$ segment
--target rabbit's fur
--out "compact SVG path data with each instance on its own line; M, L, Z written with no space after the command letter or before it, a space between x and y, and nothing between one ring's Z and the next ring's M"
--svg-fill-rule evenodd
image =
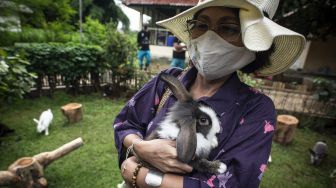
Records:
M160 122L158 126L145 140L150 140L160 138L176 140L177 154L180 161L190 164L196 170L200 172L204 172L216 174L226 172L226 165L218 160L214 161L208 161L207 158L213 148L217 147L218 143L216 135L220 130L220 122L215 112L210 107L200 104L193 100L191 96L177 78L168 74L161 74L160 78L168 84L168 86L178 100L170 109L164 120Z
M50 109L47 110L41 113L40 118L39 116L39 120L35 119L36 118L32 119L37 123L37 132L42 133L40 132L45 131L45 135L49 135L49 131L48 130L49 126L51 123L53 119L53 115Z

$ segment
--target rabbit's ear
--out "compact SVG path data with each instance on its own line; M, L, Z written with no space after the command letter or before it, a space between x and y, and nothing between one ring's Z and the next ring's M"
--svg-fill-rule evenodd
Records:
M38 125L39 121L38 120L34 118L34 120L33 118L34 122L36 122Z
M166 73L162 73L161 75L160 73L160 78L168 84L168 86L173 93L176 98L180 101L182 101L184 102L189 100L192 99L188 92L178 79L175 77Z
M196 129L196 120L192 119L187 119L189 120L182 120L178 121L178 123L180 127L180 131L178 135L176 140L177 148L177 155L179 160L185 163L189 163L192 159L195 153L197 144Z

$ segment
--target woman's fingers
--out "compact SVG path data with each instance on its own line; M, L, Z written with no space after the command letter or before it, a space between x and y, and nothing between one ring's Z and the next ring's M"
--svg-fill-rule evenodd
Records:
M185 172L185 173L189 173L192 172L193 168L189 165L181 162L179 161L177 161L178 168Z
M192 167L177 160L177 158L176 141L173 141L165 139L154 139L156 140L144 141L142 142L137 145L136 152L138 154L140 154L140 158L141 158L154 166L163 172L182 173L188 173L192 171Z
M164 161L164 164L163 164L159 166L163 169L160 169L166 172L179 173L189 173L191 172L193 168L189 165L181 162L179 161L175 158L171 158Z
M176 148L176 141L170 140L166 140L168 145L172 146L172 147Z

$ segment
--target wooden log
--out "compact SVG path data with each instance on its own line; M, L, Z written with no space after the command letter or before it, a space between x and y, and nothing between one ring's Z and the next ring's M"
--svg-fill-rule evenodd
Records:
M20 180L20 179L16 174L9 171L0 171L0 185L6 185L17 184Z
M273 138L274 140L275 141L281 144L286 145L291 143L293 139L295 131L299 122L299 121L296 117L289 115L278 115L277 118L277 124L275 134Z
M78 138L74 140L66 144L65 144L57 149L49 152L44 152L34 156L33 158L35 158L39 163L45 167L49 165L52 162L64 156L83 145L83 141L82 138Z
M83 141L82 138L78 138L62 146L55 150L48 152L44 152L39 154L32 157L24 157L17 160L9 166L8 171L0 171L0 186L4 185L8 185L12 187L25 188L43 188L47 187L47 181L44 177L44 169L52 162L68 154L83 145Z
M67 118L69 124L70 123L75 123L81 121L83 116L82 111L82 105L79 103L70 103L61 107L61 110L64 116Z

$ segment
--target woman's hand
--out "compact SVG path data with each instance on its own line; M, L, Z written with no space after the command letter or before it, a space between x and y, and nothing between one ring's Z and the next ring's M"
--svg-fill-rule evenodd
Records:
M134 170L137 166L137 160L135 156L133 156L123 161L123 163L121 165L121 174L126 183L131 184L132 180L133 172Z
M144 141L137 143L134 147L134 149L137 155L143 160L149 163L164 173L170 172L173 173L188 173L192 171L192 167L186 164L179 161L178 161L177 157L176 142L174 141L163 139L153 139L155 140Z

